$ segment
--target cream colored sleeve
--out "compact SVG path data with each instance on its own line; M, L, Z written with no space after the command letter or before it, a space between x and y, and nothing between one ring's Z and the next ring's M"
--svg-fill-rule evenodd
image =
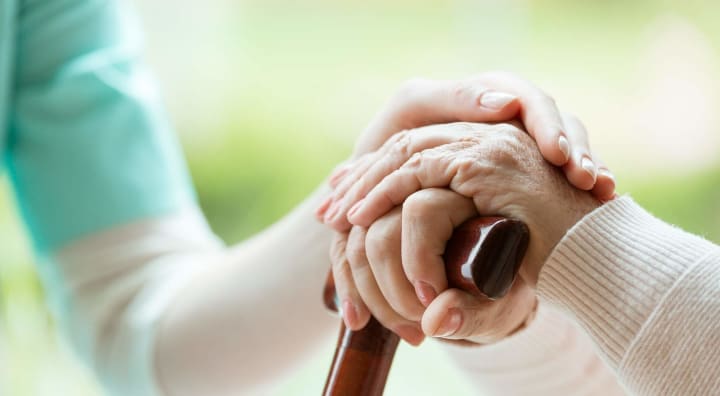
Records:
M57 252L53 257L62 278L64 306L56 313L61 329L82 357L97 373L106 390L111 394L153 395L157 393L153 369L155 334L157 324L179 291L194 275L219 260L224 248L220 240L213 235L198 208L193 207L163 217L149 218L97 232L76 241Z
M665 223L649 214L627 196L607 203L581 220L562 240L544 266L538 285L538 294L572 315L588 332L604 357L630 391L638 395L704 395L717 393L720 388L720 270L720 247Z
M472 383L480 395L493 396L516 396L529 395L538 396L573 395L596 396L616 396L625 394L614 373L600 358L594 346L586 334L573 322L554 308L541 301L534 320L524 329L504 340L490 345L470 346L442 343L453 360Z
M55 256L66 287L63 291L70 304L59 316L61 326L75 347L99 375L107 390L114 395L211 395L264 394L285 373L301 364L321 341L333 339L338 321L324 310L321 296L329 264L328 251L331 233L311 216L319 194L315 195L276 224L246 242L227 249L210 231L201 213L196 208L164 217L147 219L99 232L77 241L59 251Z

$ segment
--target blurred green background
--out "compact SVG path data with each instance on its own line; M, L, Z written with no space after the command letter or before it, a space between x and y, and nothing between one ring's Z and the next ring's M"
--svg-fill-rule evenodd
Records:
M335 164L349 154L354 139L392 91L409 77L455 78L490 69L512 70L534 81L556 98L561 109L579 115L590 131L593 147L617 174L620 192L628 193L661 218L720 243L720 71L720 3L712 1L457 1L365 1L215 0L145 0L135 5L147 40L147 58L155 72L189 160L202 205L216 232L232 244L274 222L317 186ZM0 238L3 257L0 263L0 395L100 395L92 378L56 336L53 321L45 307L26 238L4 180L0 200ZM402 347L388 385L390 395L470 394L469 389L431 342L418 349ZM277 394L319 394L335 340L330 341L291 378L281 379Z

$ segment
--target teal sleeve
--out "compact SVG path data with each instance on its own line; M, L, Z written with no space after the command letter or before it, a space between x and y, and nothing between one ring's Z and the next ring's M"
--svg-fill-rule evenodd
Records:
M90 233L141 218L166 214L194 203L194 194L180 149L161 106L152 80L140 62L140 45L136 28L121 9L122 2L109 0L20 0L16 42L16 61L7 151L7 165L21 209L38 252L44 254Z

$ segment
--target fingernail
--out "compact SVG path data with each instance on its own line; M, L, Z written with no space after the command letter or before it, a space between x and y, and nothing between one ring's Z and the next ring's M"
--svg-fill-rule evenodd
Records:
M596 180L597 174L597 170L595 165L592 160L591 160L587 157L583 157L582 161L581 162L581 167L591 175L593 179L593 184Z
M354 305L350 301L348 298L343 301L342 307L341 314L346 324L346 326L351 328L357 323L358 319L357 311Z
M329 206L332 201L332 195L324 200L323 200L316 210L315 214L317 218L321 221L322 221L324 215Z
M614 182L616 181L615 177L613 173L607 169L603 168L598 169L598 173L610 179Z
M356 213L360 208L364 202L364 199L361 199L352 206L347 215L348 219Z
M437 337L446 337L452 335L457 332L461 325L463 320L462 315L459 309L455 308L450 308L446 314L443 320L438 328L433 335Z
M570 150L569 143L566 137L562 135L558 138L558 146L559 150L563 153L564 157L564 161L568 161L570 154Z
M325 212L324 221L325 223L329 223L335 216L339 210L340 206L340 202L336 201L334 201L330 206L326 213Z
M421 303L426 307L437 297L437 293L433 287L429 283L422 281L415 281L415 291Z
M479 102L481 106L491 109L496 110L501 110L510 103L518 98L516 96L502 92L489 91L482 94Z
M425 336L421 330L415 326L409 325L401 325L396 328L395 333L412 345L416 346L423 342Z

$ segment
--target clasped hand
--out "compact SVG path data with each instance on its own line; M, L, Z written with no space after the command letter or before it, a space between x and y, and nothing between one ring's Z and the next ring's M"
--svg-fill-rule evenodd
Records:
M569 228L614 193L614 179L597 159L591 159L584 128L575 118L560 115L552 101L534 86L514 76L502 73L485 75L462 82L414 82L416 87L391 102L361 138L355 158L339 168L329 179L334 191L318 210L318 217L338 231L331 249L332 270L345 324L352 329L361 329L372 315L411 344L420 344L426 335L482 343L495 342L523 327L532 317L536 303L534 288L544 261ZM527 223L531 234L530 244L518 277L507 295L499 300L480 299L457 289L448 289L442 258L446 243L456 226L478 214L511 216ZM494 112L482 108L482 96L497 86L509 91L512 99ZM509 121L518 116L529 130L523 130L520 122L488 124L461 122L420 126L427 123L457 121ZM412 129L396 130L399 124ZM480 92L479 98L467 92ZM431 104L444 103L445 107Z

